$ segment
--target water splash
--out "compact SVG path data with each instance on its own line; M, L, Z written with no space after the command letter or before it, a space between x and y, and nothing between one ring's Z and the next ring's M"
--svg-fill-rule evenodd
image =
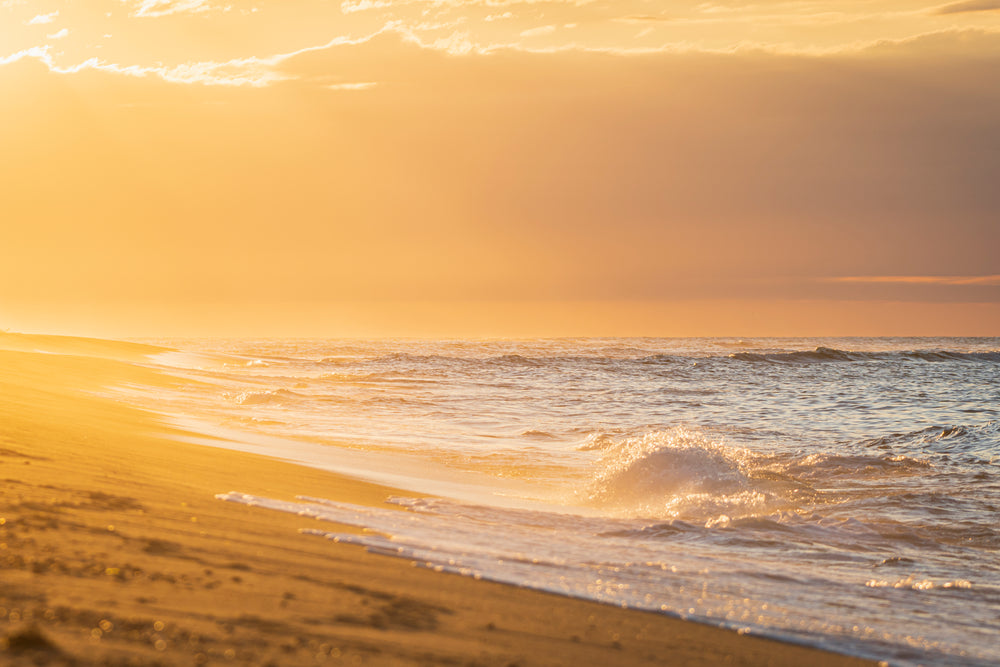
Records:
M748 450L727 445L688 428L679 427L665 431L657 431L621 440L609 439L602 440L603 450L596 476L581 496L582 504L616 516L674 518L703 521L722 516L733 517L754 516L792 507L789 497L782 494L784 485L753 475L761 459Z

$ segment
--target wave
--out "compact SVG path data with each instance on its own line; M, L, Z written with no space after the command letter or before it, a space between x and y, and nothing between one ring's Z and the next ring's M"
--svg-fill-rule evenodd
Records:
M304 399L306 397L290 390L284 389L278 389L274 390L250 390L239 392L225 394L225 398L240 405L269 405L289 403Z
M528 429L521 432L519 436L526 438L548 440L555 440L559 437L547 431L535 429Z
M820 480L827 482L834 478L866 479L871 477L917 475L932 467L931 463L925 460L902 456L889 456L844 455L816 453L780 466L781 472L800 480Z
M661 364L675 364L696 361L704 357L691 357L668 354L653 354L640 357L636 361L645 364L650 364L654 365Z
M724 515L703 523L692 523L680 520L669 520L611 532L610 536L649 539L667 539L674 541L688 537L710 540L717 544L724 543L731 546L787 543L797 541L813 544L856 544L859 540L870 541L879 541L881 536L876 529L864 521L854 518L833 518L821 515L778 510L774 513L735 518ZM884 563L887 559L872 563L872 568Z
M560 363L584 359L602 359L602 357L533 356L511 353L487 356L459 356L443 354L424 354L400 352L375 357L366 361L377 364L388 363L439 364L487 364L517 366L536 366L553 362Z
M643 353L627 357L600 354L560 355L529 355L514 353L485 356L467 356L431 353L427 354L403 352L367 357L325 357L317 363L331 366L354 365L436 367L492 366L501 368L583 366L591 365L627 368L634 363L642 367L670 366L676 368L723 362L792 364L883 362L947 362L1000 364L1000 351L981 351L975 352L939 349L879 351L849 350L819 346L811 350L738 351L724 356L716 356L701 354Z
M795 363L847 362L885 361L964 362L977 362L1000 363L1000 351L976 352L964 352L944 350L863 351L854 351L823 347L818 347L813 350L766 352L762 353L748 352L739 352L728 355L729 359L746 362Z
M545 363L547 359L538 357L530 357L518 354L505 354L485 359L487 362L502 365L531 366L538 366Z
M416 375L394 372L384 372L356 373L334 372L321 374L317 379L335 384L389 384L412 385L435 385L440 384L440 380L421 377Z
M917 484L928 475L949 474L948 462L995 465L986 453L995 448L1000 426L994 422L974 427L936 427L894 437L917 444L910 448L895 446L873 450L871 443L887 441L889 437L847 444L842 452L759 453L727 444L721 436L687 426L630 436L599 432L589 434L577 451L596 453L597 461L588 484L574 494L576 502L611 516L642 518L679 519L701 523L725 523L782 512L812 512L821 507L835 505L851 498L865 505L886 494L898 495L901 484ZM938 456L937 451L969 453ZM974 445L958 444L970 438Z
M997 460L997 452L1000 445L1000 422L990 421L979 424L953 425L936 425L908 432L894 433L863 440L859 443L861 447L885 451L906 452L910 451L936 455L947 458L957 456L965 463L991 463Z
M666 431L657 431L622 440L595 437L589 448L603 450L598 473L581 496L584 503L615 515L641 517L666 517L704 521L719 517L758 515L788 508L791 500L784 492L788 488L787 480L762 478L754 474L759 457L751 452L710 439L698 431L679 427Z
M730 354L729 358L739 361L754 362L815 362L838 361L859 361L865 359L865 353L854 353L833 348L818 347L811 351L772 352L768 353L740 352Z
M609 433L597 431L599 432L588 432L586 438L585 442L577 447L577 451L599 451L611 449L620 441Z

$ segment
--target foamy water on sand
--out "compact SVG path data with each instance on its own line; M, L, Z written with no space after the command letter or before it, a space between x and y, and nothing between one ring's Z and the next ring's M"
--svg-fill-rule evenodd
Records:
M363 534L341 534L319 522L310 533L417 560L429 567L665 613L901 664L993 665L1000 657L1000 339L582 339L527 341L156 341L179 350L152 358L152 365L190 381L169 394L122 390L189 425L230 436L236 446L413 490L384 508L359 507L316 498L272 500L221 488L219 498L371 529Z

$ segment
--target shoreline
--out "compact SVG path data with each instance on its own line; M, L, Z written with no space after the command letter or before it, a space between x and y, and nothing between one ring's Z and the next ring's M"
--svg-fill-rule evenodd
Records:
M118 382L167 383L170 379L127 363L150 352L133 344L5 334L0 335L0 546L0 657L10 664L299 664L640 665L649 664L866 665L869 661L666 616L429 570L405 560L298 534L315 520L218 501L214 495L232 490L288 500L300 493L377 506L399 490L256 455L185 442L186 433L158 422L156 415L87 393Z

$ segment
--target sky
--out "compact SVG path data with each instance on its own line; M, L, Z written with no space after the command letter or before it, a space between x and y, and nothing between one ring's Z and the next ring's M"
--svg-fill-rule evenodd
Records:
M902 0L464 0L0 0L0 329L108 336L551 336L1000 335L1000 0L945 2Z

